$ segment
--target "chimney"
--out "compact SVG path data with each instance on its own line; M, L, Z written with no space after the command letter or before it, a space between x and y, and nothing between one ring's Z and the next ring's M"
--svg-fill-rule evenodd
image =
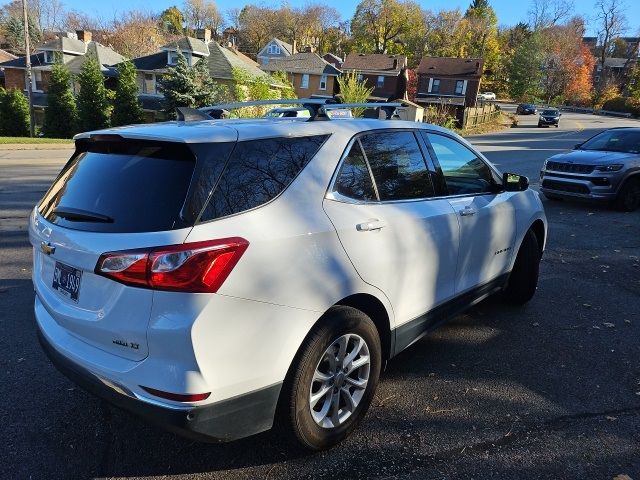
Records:
M78 40L80 40L87 44L92 41L92 32L87 30L77 30L76 33Z
M195 34L197 39L204 41L205 43L209 43L211 40L211 35L212 33L210 29L206 28L204 29L200 29L196 30Z
M296 39L293 40L292 49L292 54L296 54L297 52L297 43Z

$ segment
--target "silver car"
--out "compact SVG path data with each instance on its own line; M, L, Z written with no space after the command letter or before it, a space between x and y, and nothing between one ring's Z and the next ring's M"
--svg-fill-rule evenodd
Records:
M614 128L598 134L583 143L576 146L573 151L555 155L545 161L540 175L542 192L548 199L569 198L577 198L613 202L618 209L624 211L632 211L640 207L640 128Z

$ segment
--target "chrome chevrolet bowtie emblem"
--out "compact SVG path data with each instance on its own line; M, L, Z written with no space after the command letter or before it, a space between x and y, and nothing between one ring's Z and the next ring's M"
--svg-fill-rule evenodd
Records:
M41 251L46 254L49 255L53 254L55 251L56 247L54 246L49 242L43 242L45 241L41 242L40 247Z

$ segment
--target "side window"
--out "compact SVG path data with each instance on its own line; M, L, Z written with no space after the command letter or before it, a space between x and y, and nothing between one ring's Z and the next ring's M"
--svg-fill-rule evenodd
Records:
M337 175L333 190L341 195L357 200L369 201L373 201L377 200L371 176L358 141L352 145L350 152L344 159Z
M284 191L315 155L328 136L323 135L297 138L276 138L247 141L237 143L202 215L201 222L234 214L257 207L271 200Z
M474 194L489 192L493 190L494 181L492 173L489 167L469 149L460 143L448 137L436 134L427 133L426 135L434 151L443 173L449 195Z
M416 199L429 197L433 195L433 190L425 161L413 133L406 131L369 134L361 137L362 146L372 171L379 195L380 201Z

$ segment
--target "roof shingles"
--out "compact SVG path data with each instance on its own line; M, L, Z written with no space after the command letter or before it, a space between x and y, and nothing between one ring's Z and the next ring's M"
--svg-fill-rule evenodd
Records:
M365 72L370 71L390 73L399 75L401 70L407 66L407 57L403 55L371 54L350 53L346 58L342 66L343 70L353 70Z
M479 58L465 58L443 57L423 57L417 69L417 74L430 75L460 77L474 77L478 78L482 76L483 70L483 59Z
M320 75L340 75L341 71L320 57L315 53L299 53L290 56L271 60L269 63L262 66L263 70L271 72L283 71L289 73L302 73Z

